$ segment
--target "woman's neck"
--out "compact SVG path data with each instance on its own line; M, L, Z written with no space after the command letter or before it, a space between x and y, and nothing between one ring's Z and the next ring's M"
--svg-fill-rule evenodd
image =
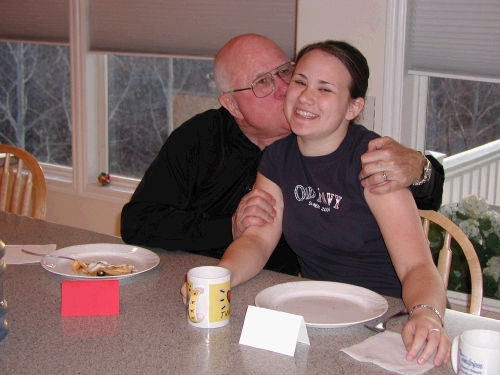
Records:
M340 145L346 136L349 125L348 123L347 126L338 129L333 133L326 137L319 137L303 136L297 135L297 143L300 151L303 156L307 156L311 157L327 155L335 151Z

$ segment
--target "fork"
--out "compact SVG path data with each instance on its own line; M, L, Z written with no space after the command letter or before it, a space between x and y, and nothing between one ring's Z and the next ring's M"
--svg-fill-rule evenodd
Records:
M403 308L403 309L395 314L390 316L381 322L374 326L366 325L365 323L365 327L369 329L378 333L383 332L387 329L386 328L387 322L394 318L408 314L407 308Z
M73 261L77 259L71 257L59 255L46 254L42 254L26 250L27 249L21 249L22 252L33 255L40 256L44 256L57 258L61 258L68 259Z

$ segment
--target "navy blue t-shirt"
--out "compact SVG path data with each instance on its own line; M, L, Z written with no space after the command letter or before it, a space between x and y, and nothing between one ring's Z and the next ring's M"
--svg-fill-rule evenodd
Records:
M296 138L293 134L272 144L265 151L258 171L281 187L284 199L283 233L289 245L298 256L303 276L315 280L335 281L365 287L382 294L401 298L401 285L391 261L378 225L365 199L358 175L361 170L360 156L366 152L368 142L379 136L360 125L351 124L345 138L337 150L325 156L313 157L302 156L298 148Z

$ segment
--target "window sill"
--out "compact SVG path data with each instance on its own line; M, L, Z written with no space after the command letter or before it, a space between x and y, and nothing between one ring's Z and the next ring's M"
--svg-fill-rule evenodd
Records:
M106 202L112 202L125 204L129 201L140 180L115 176L111 176L111 180L110 184L104 186L99 183L96 178L95 182L83 181L80 185L75 181L72 168L44 164L42 166L46 180L48 190L56 192L99 200Z

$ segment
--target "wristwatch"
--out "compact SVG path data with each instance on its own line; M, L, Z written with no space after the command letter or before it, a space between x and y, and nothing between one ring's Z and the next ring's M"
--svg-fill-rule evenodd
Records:
M425 154L424 156L426 160L426 163L423 169L423 175L421 180L412 184L414 186L419 186L429 181L431 176L432 170L432 165L429 159L425 157Z

